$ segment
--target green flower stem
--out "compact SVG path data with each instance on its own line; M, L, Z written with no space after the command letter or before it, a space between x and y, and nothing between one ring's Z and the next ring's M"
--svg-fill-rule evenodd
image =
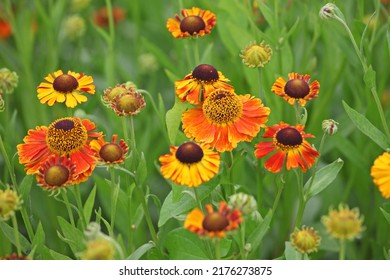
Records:
M84 215L83 206L81 196L80 187L79 185L75 185L71 190L73 193L76 201L77 207L79 213L79 217L81 220L82 224L82 228L83 230L86 229L87 225L87 222Z
M339 260L345 260L346 254L346 243L345 239L340 239L339 242L340 249L339 252Z
M203 206L202 208L201 200L200 200L198 192L197 187L193 187L194 193L198 208L203 211Z
M192 61L191 56L189 44L189 39L185 39L184 44L185 53L187 62L187 65L188 69L193 69L195 63Z
M356 42L350 29L346 23L343 19L336 15L332 16L339 22L341 23L347 32L350 39L357 55L361 63L363 70L364 74L366 74L369 69L369 68L365 59ZM384 131L389 140L390 138L390 131L386 121L385 115L378 95L375 84L371 86L366 82L365 82L368 87L369 85L371 93L374 99L381 121Z
M127 128L126 117L121 117L122 127L124 137L124 141L127 143L129 142L129 138Z
M259 91L259 96L263 103L264 105L266 102L266 98L265 93L262 82L262 76L261 69L262 68L258 67L258 75Z
M130 121L130 139L131 151L133 152L133 156L137 157L135 158L138 159L139 157L138 152L136 146L136 142L135 133L133 116L131 116L129 117Z
M5 148L4 143L1 136L0 137L0 151L3 155L4 160L6 164L11 180L15 190L19 195L21 193L20 192L16 178L16 176L7 153L6 152ZM30 222L28 213L24 207L23 206L20 210L24 224L26 228L29 238L32 241L34 238L34 231Z
M197 38L193 38L194 44L193 42L194 56L195 66L199 65L200 63L199 46L199 38L195 37Z
M307 202L304 197L303 188L303 171L299 169L296 173L297 179L298 194L299 200L299 204L298 211L295 223L295 228L299 228L301 225L305 207Z
M67 196L66 189L61 189L60 191L66 207L70 221L71 225L74 227L76 227L73 214L69 200Z
M216 237L218 238L214 238L215 252L215 256L216 260L220 260L221 258L221 251L220 238Z
M14 230L15 238L15 244L17 251L18 256L21 256L21 248L19 236L18 222L17 221L15 213L13 216L12 214L12 222Z
M273 216L278 206L280 199L282 193L284 188L285 183L283 173L282 173L280 177L280 180L277 180L277 194L274 201L272 209L272 214Z
M114 233L115 219L116 215L117 203L119 192L119 184L116 184L115 179L115 172L113 166L110 165L109 167L111 183L111 217L110 222L111 222L110 226L111 226L112 233Z
M245 220L243 220L240 226L240 244L239 248L241 257L242 260L246 260L247 258L248 253L245 249L245 243L246 245L245 238Z

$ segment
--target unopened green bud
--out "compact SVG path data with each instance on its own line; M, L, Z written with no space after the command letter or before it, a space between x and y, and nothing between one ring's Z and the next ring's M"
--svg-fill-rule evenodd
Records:
M332 135L336 133L338 129L338 124L340 124L332 119L327 119L329 120L324 120L322 123L322 130L326 133L330 135Z

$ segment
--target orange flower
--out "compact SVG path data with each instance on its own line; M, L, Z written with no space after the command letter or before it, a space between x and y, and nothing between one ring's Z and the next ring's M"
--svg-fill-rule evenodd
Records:
M211 33L212 28L216 25L216 15L208 10L202 10L196 7L191 8L193 9L182 9L181 12L183 18L182 20L178 14L176 14L175 18L169 18L166 26L169 32L171 32L172 36L176 38L190 37L191 36L197 37L201 37L207 34Z
M172 153L164 155L159 158L161 165L160 170L165 179L169 179L178 184L187 186L188 187L197 187L203 183L210 180L218 173L220 165L220 157L219 153L212 151L206 144L198 144L194 142L186 142L178 147L176 146L171 146L170 151Z
M314 138L314 136L303 131L304 127L300 125L292 126L283 122L279 124L277 124L272 127L267 127L263 137L266 138L272 138L273 142L263 142L256 144L255 157L261 158L275 151L276 151L265 163L265 167L270 171L276 173L282 170L281 169L286 159L286 168L288 169L301 167L304 172L312 166L319 154L304 138Z
M231 231L235 229L239 226L242 221L241 217L241 213L238 209L231 210L223 200L220 203L218 212L214 212L211 204L208 204L205 206L206 210L206 215L197 207L188 214L184 223L184 228L185 228L201 236L206 235L210 237L216 237L223 238L226 232Z
M390 198L390 153L386 152L384 152L384 153L376 158L371 168L371 176L373 177L373 181L378 188L381 194L384 198Z
M203 105L189 110L183 113L182 121L184 133L190 138L194 138L198 142L203 142L209 144L219 152L230 151L236 147L239 142L246 141L250 142L258 133L261 127L264 127L271 109L264 107L261 100L248 94L244 95L238 95L233 92L219 89L209 94L208 98L204 101Z
M229 91L233 91L234 87L226 83L230 81L222 75L222 73L212 66L208 64L200 64L189 74L185 76L184 80L179 80L175 82L176 93L182 102L187 101L193 104L199 104L205 100L211 92L217 89L223 89Z
M0 18L0 39L4 39L4 40L10 37L12 33L12 29L10 24L5 20Z
M290 104L292 105L296 102L299 102L301 106L305 106L306 102L318 96L319 92L320 85L318 81L316 80L309 84L310 79L310 75L303 75L293 72L288 74L289 79L290 80L286 82L283 77L279 77L273 85L271 90L276 94L280 96Z
M92 132L95 128L95 124L87 119L81 120L78 118L63 118L55 121L47 127L43 126L36 127L36 130L30 129L27 136L23 138L24 143L17 145L18 154L20 163L24 165L27 174L37 174L42 165L53 155L65 155L76 165L75 172L79 181L83 181L90 176L96 164L95 152L91 149L90 144L91 138L98 138L103 134L99 132Z
M99 26L102 27L107 27L109 24L108 11L106 7L102 7L94 12L93 17L94 23ZM125 12L122 8L118 7L112 7L112 12L114 24L117 24L122 21L125 17Z
M126 155L128 151L128 146L122 138L117 145L117 136L115 133L112 137L111 142L106 142L103 137L100 137L96 140L92 140L90 144L91 148L95 151L98 160L107 164L119 164L124 162L126 158Z

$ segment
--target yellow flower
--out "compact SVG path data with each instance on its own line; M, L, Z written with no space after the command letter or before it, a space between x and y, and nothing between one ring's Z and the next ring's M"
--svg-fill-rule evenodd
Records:
M52 107L56 102L63 103L69 108L74 108L80 103L87 102L87 97L81 93L95 94L95 87L93 84L93 78L89 76L70 71L65 74L60 70L57 71L49 74L45 78L46 82L42 82L37 88L38 98L42 104L47 104Z
M372 167L371 168L371 175L375 184L378 188L384 198L390 198L390 153L386 152L385 151L382 155L378 156L374 162Z
M292 234L290 236L290 240L293 247L297 250L303 254L305 253L309 253L316 252L320 243L321 237L317 234L319 233L312 228L311 228L304 226L300 229L296 228Z
M321 221L325 226L329 234L333 237L337 239L346 240L344 239L352 240L356 238L361 234L364 229L362 225L363 221L363 217L360 217L360 214L358 208L351 209L346 205L339 204L338 210L330 209L328 215L322 217Z
M19 197L16 192L16 191L9 189L5 189L7 190L0 190L0 221L5 221L7 220L14 215L15 211L19 209L20 207L21 202Z
M108 239L102 238L94 240L90 241L89 241L87 245L87 249L82 253L81 259L86 260L113 260L114 258L115 253L115 249L111 242Z
M242 58L242 62L247 66L251 68L262 67L263 67L270 61L272 54L272 50L269 45L264 45L264 41L259 44L255 43L257 42L253 42L247 47L241 51L240 57Z

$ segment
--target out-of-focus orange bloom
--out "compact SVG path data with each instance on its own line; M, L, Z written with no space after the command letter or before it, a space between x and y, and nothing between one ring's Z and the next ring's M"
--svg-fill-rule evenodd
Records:
M5 20L0 18L0 39L5 39L9 38L12 34L12 29L10 23Z
M106 27L110 24L109 23L108 11L106 7L102 7L94 12L93 17L95 24L101 27ZM122 21L125 17L125 12L122 8L118 7L113 7L112 10L114 24L116 24Z

